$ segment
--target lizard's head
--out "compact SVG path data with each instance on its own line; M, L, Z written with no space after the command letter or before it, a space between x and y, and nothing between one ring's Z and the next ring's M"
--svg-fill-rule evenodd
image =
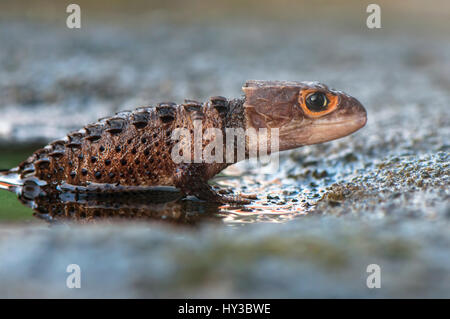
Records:
M258 81L248 81L243 88L245 95L245 106L247 128L252 127L256 129L263 128L279 128L279 150L285 150L307 145L325 142L349 135L364 126L367 120L366 111L358 100L340 91L333 90L322 84L315 82Z

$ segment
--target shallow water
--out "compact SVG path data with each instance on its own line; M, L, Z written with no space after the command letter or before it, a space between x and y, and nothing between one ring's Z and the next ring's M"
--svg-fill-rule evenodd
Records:
M0 168L13 167L36 147L28 144L61 137L71 130L119 110L170 99L180 102L185 98L203 99L212 95L239 96L241 83L249 79L319 80L357 97L368 110L368 125L349 137L280 154L280 167L261 169L244 162L229 168L211 182L226 191L258 196L252 204L242 207L218 206L192 199L166 198L155 203L151 196L131 194L120 198L75 198L67 196L38 203L34 211L21 203L13 194L0 193L0 296L121 297L450 297L450 191L449 187L450 95L450 42L447 34L436 32L431 21L427 29L403 29L399 21L389 23L380 31L316 28L297 22L289 26L256 22L177 25L158 21L138 26L87 25L83 32L71 32L49 24L13 21L3 22L0 28L0 139L7 144L0 148ZM69 263L79 263L86 275L84 289L75 291L64 288L65 268ZM382 289L371 290L365 285L367 264L378 263L382 270ZM38 211L44 219L33 216Z
M230 169L228 174L221 174L211 182L218 191L224 194L232 194L233 190L241 186L243 190L242 194L251 195L252 203L247 205L220 205L199 200L194 197L183 198L177 190L153 189L119 193L83 194L68 191L34 197L26 194L42 192L37 185L29 185L18 197L14 194L3 191L0 194L3 205L0 209L0 220L7 221L27 221L66 222L96 223L104 221L133 220L161 221L168 223L190 226L213 221L232 225L259 222L283 222L306 214L313 205L306 200L318 196L308 195L295 190L279 189L280 183L275 183L275 190L260 198L255 194L261 194L271 187L251 176L241 176L244 171L235 167ZM5 148L4 155L0 164L11 167L17 165L16 157L24 158L29 155L30 151L38 147L33 145L20 148L17 144L14 148Z

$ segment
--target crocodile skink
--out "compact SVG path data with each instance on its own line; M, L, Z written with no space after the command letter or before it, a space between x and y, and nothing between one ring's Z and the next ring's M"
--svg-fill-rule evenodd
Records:
M194 195L201 199L219 202L246 202L242 197L218 195L208 184L208 180L228 166L241 159L238 155L231 161L174 161L172 151L180 141L173 135L178 129L185 129L193 135L200 122L202 133L209 128L216 128L225 136L229 128L278 130L278 149L282 151L329 141L351 134L365 125L367 117L365 109L358 100L340 91L330 89L325 85L315 82L269 81L247 81L243 88L244 94L242 98L232 99L216 96L203 103L191 100L179 105L171 102L160 103L154 106L139 107L133 111L122 111L111 117L102 119L49 144L45 147L36 151L16 168L0 173L0 188L22 193L31 185L39 185L39 192L28 191L30 196L38 196L40 192L48 192L66 190L77 192L108 192L143 189L154 186L174 186L186 195ZM244 140L246 157L250 156L250 143L248 137ZM210 146L211 140L203 137L200 147L204 149ZM188 158L195 158L193 148Z

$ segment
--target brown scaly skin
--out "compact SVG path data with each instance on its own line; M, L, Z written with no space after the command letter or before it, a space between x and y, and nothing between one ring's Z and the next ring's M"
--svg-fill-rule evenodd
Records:
M342 92L330 90L324 85L314 82L247 81L243 89L246 97L240 99L228 100L222 97L213 97L203 104L192 100L186 100L181 106L174 103L161 103L154 107L142 107L133 111L119 112L113 117L102 119L85 127L81 131L71 133L64 139L53 142L44 148L37 151L10 173L19 174L22 181L37 180L45 182L44 191L48 193L58 188L68 188L77 191L121 191L125 189L153 186L176 186L186 195L194 195L202 199L220 202L246 202L238 197L226 197L216 194L206 182L232 163L173 163L171 156L172 148L177 141L172 141L171 134L177 128L186 128L193 132L195 120L202 120L203 134L206 128L219 128L225 138L225 128L279 128L279 150L287 150L306 145L320 143L348 135L366 124L366 112L358 101ZM328 104L319 110L311 111L306 104L309 95L316 92L326 96ZM209 141L202 140L202 148L206 146ZM247 157L249 147L247 139L246 144Z

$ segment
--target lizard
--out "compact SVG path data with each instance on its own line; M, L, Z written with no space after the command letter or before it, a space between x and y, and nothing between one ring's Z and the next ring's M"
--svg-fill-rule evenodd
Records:
M21 194L25 192L28 197L38 196L40 192L68 191L81 192L115 192L144 189L148 187L175 187L185 195L192 195L204 200L221 203L249 203L241 196L228 196L219 194L207 183L210 179L228 166L242 159L235 155L232 161L205 162L205 160L194 162L175 162L172 157L173 148L181 141L172 135L176 130L186 129L193 135L196 122L202 125L202 134L208 128L217 128L225 135L228 128L278 130L278 151L290 150L307 145L322 143L346 136L363 127L367 120L366 110L356 98L317 82L277 81L249 80L243 86L244 95L231 100L221 96L213 96L203 103L193 100L186 100L181 104L165 102L152 106L139 107L132 111L123 111L102 119L51 143L35 152L15 168L0 173L0 187ZM247 136L245 140L245 158L249 157L250 142ZM211 141L203 138L200 142L201 149L210 146ZM187 158L195 157L194 149ZM38 192L34 186L39 185Z

